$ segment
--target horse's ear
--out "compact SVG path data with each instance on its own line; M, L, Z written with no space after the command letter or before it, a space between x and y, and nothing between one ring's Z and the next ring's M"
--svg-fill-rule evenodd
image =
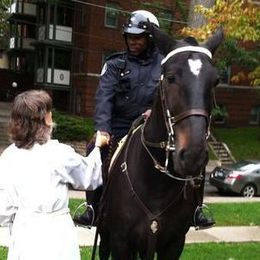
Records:
M171 37L165 33L160 30L159 28L148 21L147 25L148 27L148 31L150 32L151 36L153 39L154 43L158 48L165 56L173 49L176 44L176 41Z
M221 26L203 45L204 46L211 51L212 55L213 55L215 51L222 41L224 37L224 34L223 29Z

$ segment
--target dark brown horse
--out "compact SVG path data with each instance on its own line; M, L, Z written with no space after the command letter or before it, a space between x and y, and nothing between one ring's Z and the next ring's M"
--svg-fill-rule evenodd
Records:
M191 226L193 217L197 204L197 199L195 195L196 185L201 182L201 177L208 160L207 143L206 139L208 135L212 105L213 92L218 79L217 72L212 63L212 55L222 40L223 34L221 30L217 31L206 43L200 46L192 37L178 42L154 28L152 28L154 39L166 57L162 62L162 75L157 95L154 102L151 115L144 124L131 133L110 170L108 180L104 189L100 219L98 229L101 239L99 251L100 259L105 260L111 255L112 259L123 260L140 258L149 260L153 259L156 253L159 260L179 259L185 242L185 236Z

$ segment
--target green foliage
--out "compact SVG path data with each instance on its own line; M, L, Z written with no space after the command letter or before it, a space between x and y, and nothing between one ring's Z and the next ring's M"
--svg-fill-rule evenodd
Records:
M251 85L256 86L260 86L260 66L257 66L254 71L250 72L248 75L248 76L251 81ZM258 51L258 55L259 57L259 53ZM259 58L258 60L260 60Z
M80 116L71 115L56 111L54 111L53 114L54 121L56 124L56 126L53 132L53 138L57 139L61 141L83 141L89 140L92 136L94 132L93 124L93 120L88 118L78 117Z
M215 64L219 69L223 69L226 67L230 66L234 63L238 65L243 66L250 70L254 69L259 63L260 57L259 51L255 50L249 51L244 48L239 46L239 43L237 39L231 38L230 37L225 39L225 40L218 51L218 57L219 63Z
M213 108L212 113L213 118L227 118L228 116L228 112L227 112L225 107L221 107L217 105Z
M177 33L172 31L172 24L175 19L174 15L177 13L181 15L181 20L187 20L188 11L188 7L187 3L186 3L181 0L176 0L174 12L173 13L171 9L165 8L165 3L162 1L147 2L138 0L133 0L134 4L136 5L136 9L143 9L151 12L158 18L161 30L169 34L175 34Z
M0 7L0 49L6 49L8 45L9 27L8 23L7 22L7 18L8 14L7 12L9 5L9 0L1 0Z
M196 5L194 11L204 16L207 21L208 22L200 27L192 28L194 27L186 27L182 29L182 34L185 35L193 36L197 39L204 40L208 38L218 27L222 26L225 33L225 41L219 49L218 53L222 53L222 55L216 55L217 65L220 71L225 71L230 66L236 65L252 72L248 75L241 72L231 78L232 82L236 84L248 78L251 80L250 84L255 86L259 84L260 80L260 76L258 67L259 65L259 50L252 51L239 47L239 42L243 42L252 41L258 43L260 35L259 31L260 27L260 14L258 6L251 3L245 0L236 0L230 1L220 0L216 0L214 5L210 8L207 8L202 5Z

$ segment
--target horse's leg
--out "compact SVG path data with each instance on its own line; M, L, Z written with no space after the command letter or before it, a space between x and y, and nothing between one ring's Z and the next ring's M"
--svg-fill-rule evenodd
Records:
M185 236L183 236L183 238L178 242L173 243L166 248L165 247L161 249L157 252L157 260L178 260L180 257L182 253L184 247L185 241Z
M110 250L108 241L104 241L104 239L102 239L101 241L100 239L99 252L99 256L100 260L108 260L110 255Z
M137 253L135 249L130 247L128 242L126 238L120 238L115 239L112 239L111 249L112 259L115 260L136 260L137 258Z
M99 256L100 260L108 260L110 255L111 250L110 250L109 233L107 232L102 231L102 233L100 235L99 253Z

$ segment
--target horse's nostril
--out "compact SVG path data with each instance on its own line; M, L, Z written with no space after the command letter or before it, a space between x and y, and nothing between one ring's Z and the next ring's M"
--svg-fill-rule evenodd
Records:
M179 157L180 161L184 161L185 159L185 149L181 149L179 152Z

